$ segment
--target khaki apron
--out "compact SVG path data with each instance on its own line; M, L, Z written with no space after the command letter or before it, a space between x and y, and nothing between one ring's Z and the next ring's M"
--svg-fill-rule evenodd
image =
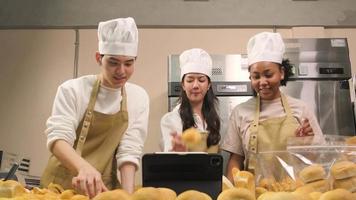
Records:
M103 182L109 190L120 187L117 178L117 164L115 156L118 147L122 137L128 126L128 116L126 100L126 92L123 86L122 91L122 98L120 111L115 114L105 114L94 111L96 99L100 86L100 80L99 77L96 81L91 93L89 104L84 116L76 131L77 138L74 144L74 148L79 155L80 155L101 173ZM76 176L63 166L55 156L51 155L47 166L41 178L41 187L47 187L51 182L62 185L64 189L72 189L72 178Z
M281 97L282 105L287 115L283 117L270 118L263 121L259 123L260 107L260 98L261 97L257 96L257 102L255 116L254 120L252 124L249 129L250 134L248 152L247 166L246 168L250 171L254 173L256 168L257 160L257 154L262 152L286 150L287 140L290 137L295 137L295 132L299 125L298 121L293 117L291 110L287 101L286 97L281 93ZM271 165L267 167L272 167Z

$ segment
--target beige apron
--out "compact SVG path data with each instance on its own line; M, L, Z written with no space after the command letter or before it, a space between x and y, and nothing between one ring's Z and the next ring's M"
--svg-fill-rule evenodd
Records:
M299 123L293 116L291 110L287 101L286 97L281 93L281 97L282 105L287 115L283 117L270 118L263 121L259 123L260 109L260 98L261 97L257 96L257 102L255 116L254 120L252 124L249 129L250 134L248 151L247 168L250 172L255 172L256 165L257 159L257 154L261 152L286 150L287 138L295 136L295 132L299 125Z
M101 173L103 181L108 188L108 189L112 189L120 187L117 178L117 167L115 155L117 147L119 146L121 139L128 126L128 116L126 100L126 92L123 86L122 91L122 98L120 111L115 114L105 114L94 111L96 99L100 86L99 77L96 81L91 93L89 104L84 116L76 131L77 137L74 146L77 153L81 156ZM47 187L50 182L62 185L64 189L68 189L72 188L72 178L77 175L67 170L57 159L54 155L51 155L47 166L41 178L41 186Z

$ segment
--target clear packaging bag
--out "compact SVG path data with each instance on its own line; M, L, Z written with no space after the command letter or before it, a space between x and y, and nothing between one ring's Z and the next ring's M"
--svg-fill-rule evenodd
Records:
M305 168L312 165L321 165L325 171L325 176L323 176L323 180L330 180L330 167L336 162L347 160L356 163L356 145L351 145L346 142L350 137L346 136L330 135L324 135L326 136L314 137L294 137L289 139L287 143L287 149L284 151L279 151L259 152L257 158L257 166L255 172L256 182L258 186L262 186L272 191L292 191L305 184L299 177L299 173Z

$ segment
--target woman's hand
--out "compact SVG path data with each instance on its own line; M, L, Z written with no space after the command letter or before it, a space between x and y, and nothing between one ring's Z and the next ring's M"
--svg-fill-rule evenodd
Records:
M187 150L187 149L182 140L181 135L178 135L177 132L175 132L171 134L172 138L172 147L171 151L178 152L186 152Z
M89 164L86 164L80 168L77 176L72 178L72 184L74 188L91 198L95 197L98 194L105 191L108 191L102 180L101 175L96 169Z
M312 136L314 135L312 128L310 125L309 120L307 119L303 119L301 124L297 129L295 133L295 134L297 137Z

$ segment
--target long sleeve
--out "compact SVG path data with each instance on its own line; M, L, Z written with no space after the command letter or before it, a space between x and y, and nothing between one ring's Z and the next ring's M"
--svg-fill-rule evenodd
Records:
M76 95L73 92L73 91L62 85L58 89L53 105L52 114L48 119L46 123L47 127L45 131L47 135L47 146L50 150L54 141L61 139L67 141L72 147L76 138L76 134L75 132L77 127L79 123L80 114L78 112Z
M147 135L148 122L149 112L149 98L147 93L140 87L136 85L131 84L126 87L128 98L129 124L129 125L121 140L116 156L118 165L118 169L124 162L130 162L135 164L137 169L138 169L143 150L144 145Z

